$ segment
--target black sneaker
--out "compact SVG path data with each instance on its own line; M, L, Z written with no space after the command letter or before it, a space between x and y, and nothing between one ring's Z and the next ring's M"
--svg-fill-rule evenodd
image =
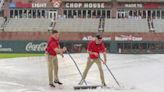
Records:
M104 83L101 85L104 87L108 86Z
M49 84L50 87L55 87L55 85L53 84Z
M56 83L60 85L64 84L58 81L54 81L54 83Z

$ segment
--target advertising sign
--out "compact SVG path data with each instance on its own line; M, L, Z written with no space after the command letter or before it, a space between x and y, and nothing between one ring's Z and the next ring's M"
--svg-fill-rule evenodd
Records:
M16 53L14 52L19 53L39 53L44 52L46 47L47 47L47 42L45 41L0 41L0 53Z

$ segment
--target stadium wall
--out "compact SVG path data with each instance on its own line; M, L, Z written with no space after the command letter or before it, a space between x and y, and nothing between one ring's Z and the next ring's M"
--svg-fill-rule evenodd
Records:
M105 40L118 41L164 41L164 33L149 33L147 32L143 33L139 33L123 32L116 32L106 33L106 32L102 34L104 34L104 38ZM0 32L0 40L47 40L49 36L49 33L47 32ZM65 41L66 40L87 40L93 37L96 33L97 32L62 32L60 38L60 39Z
M105 43L106 49L107 47L107 52L111 53L128 54L164 54L164 42L156 41L104 41ZM0 40L0 53L44 53L47 46L47 41L43 40L9 40ZM60 43L61 47L66 46L69 52L74 53L81 53L85 52L86 54L86 50L88 41L74 41L68 40L70 41L60 41Z
M131 33L127 32L129 33L103 33L104 35L103 39L107 48L107 52L113 53L134 54L141 54L145 53L149 54L158 53L156 54L164 53L164 33ZM47 32L0 32L0 53L44 53L44 51L47 45L47 40L50 34ZM66 46L70 52L74 53L75 52L77 53L86 52L87 43L88 41L93 39L93 38L96 33L89 32L85 33L75 32L71 33L63 32L60 37L61 41L61 47L64 46Z

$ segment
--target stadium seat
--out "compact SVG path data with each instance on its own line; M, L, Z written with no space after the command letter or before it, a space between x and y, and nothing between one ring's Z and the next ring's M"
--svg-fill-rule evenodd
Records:
M31 19L24 18L20 19L10 19L10 20L6 27L5 26L5 31L41 31L46 32L48 29L49 24L50 26L51 20L49 19Z
M99 19L59 19L57 20L56 29L62 32L97 32L98 31Z
M157 32L164 32L164 20L162 19L155 19L156 20L153 20L156 33Z
M149 32L147 21L146 19L106 19L105 22L105 32Z

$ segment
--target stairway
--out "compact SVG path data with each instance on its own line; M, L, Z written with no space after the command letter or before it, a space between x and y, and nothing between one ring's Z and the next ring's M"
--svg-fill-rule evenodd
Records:
M148 18L147 20L149 31L150 32L155 32L154 23L152 18Z
M100 18L99 23L98 32L104 32L105 22L105 18Z

